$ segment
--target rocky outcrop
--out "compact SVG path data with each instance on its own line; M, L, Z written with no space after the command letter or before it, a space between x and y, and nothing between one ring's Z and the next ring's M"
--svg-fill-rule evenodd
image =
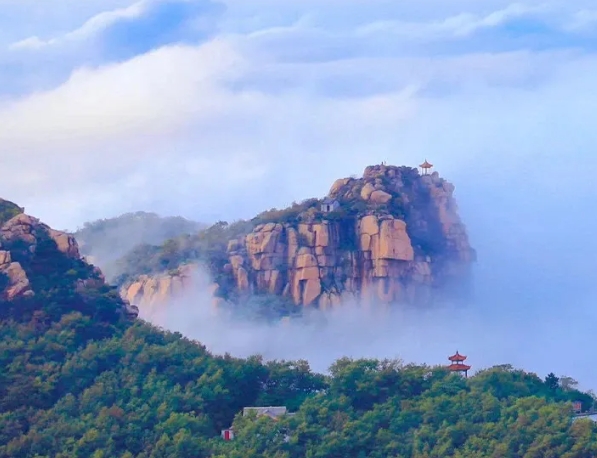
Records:
M24 297L33 295L29 280L25 272L20 263L12 261L11 253L8 251L0 251L0 274L5 275L6 281L1 296L8 300L12 300L18 297Z
M338 200L343 208L349 210L344 215L322 215L319 220L297 223L272 223L256 226L251 234L229 244L230 267L238 290L253 293L265 292L292 297L296 304L326 306L337 304L348 298L364 301L420 303L430 301L436 288L451 280L464 280L475 257L474 250L470 247L465 228L459 217L453 196L454 186L435 173L421 177L415 169L380 165L368 167L361 179L343 179L335 181L328 196ZM349 211L361 204L360 214L351 216Z
M180 298L184 294L195 291L199 294L204 293L199 299L204 302L206 297L212 306L218 301L213 297L218 285L206 281L199 264L189 263L169 272L154 276L144 275L140 276L134 281L122 287L120 291L121 297L128 303L137 305L142 318L151 319L155 318L157 314L163 312L162 305L172 299Z
M28 215L21 213L8 220L5 224L0 227L0 249L18 247L20 251L32 256L36 250L39 242L45 235L53 240L59 250L69 257L80 258L78 248L74 238L62 232L54 230L37 219ZM11 252L3 249L0 253L0 273L5 275L7 282L2 295L5 299L12 300L16 298L34 295L29 279L21 263L13 261Z
M272 223L257 227L245 240L233 244L230 253L231 265L238 289L242 291L259 292L291 296L296 304L325 306L339 303L342 296L363 294L376 297L388 302L403 299L408 283L424 286L431 284L430 269L426 262L415 262L414 252L404 221L385 216L367 215L356 220L355 226L348 235L353 240L342 240L342 222L326 221L300 224L296 227L286 224ZM413 268L419 275L413 279ZM352 243L354 247L346 247Z
M287 215L279 220L256 225L249 234L229 241L227 251L228 263L222 271L236 294L266 293L289 297L298 305L328 307L349 300L384 302L428 303L443 292L448 283L466 283L476 255L469 243L465 227L461 222L453 195L454 186L436 174L421 175L414 168L379 165L367 167L362 178L344 178L335 181L327 196L340 204L339 210L323 214L318 203L311 204L294 217ZM123 288L122 295L131 302L157 305L174 293L183 290L188 283L185 276L162 275L158 277L143 277Z
M130 303L135 304L148 313L151 313L152 307L160 304L188 289L193 281L193 274L197 272L197 265L185 265L174 271L156 276L143 275L139 277L125 288L121 289L121 296Z
M58 249L67 256L73 258L80 258L80 255L77 243L74 237L66 233L55 230L44 224L38 219L23 213L22 213L7 221L0 229L0 240L5 244L12 244L19 242L26 244L32 254L35 250L40 238L47 236L55 242Z
M86 265L84 276L78 278L76 269L72 271L72 279L74 291L83 291L89 288L100 288L105 286L105 279L99 269L85 264L80 255L78 246L74 237L64 232L55 230L44 224L38 219L24 213L13 212L9 214L4 208L19 208L14 204L0 199L0 211L11 217L0 226L0 299L11 301L36 295L27 269L44 270L40 264L47 263L51 267L58 259L50 253L60 253L59 257L65 256L73 266ZM123 312L128 317L136 316L135 307L125 302Z

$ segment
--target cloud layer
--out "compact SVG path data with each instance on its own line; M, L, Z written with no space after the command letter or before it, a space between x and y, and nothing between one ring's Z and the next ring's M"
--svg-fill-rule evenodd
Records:
M481 6L468 0L451 5L429 0L424 3L375 1L370 4L327 2L225 2L156 1L89 3L83 11L3 1L24 27L10 27L1 35L0 60L6 68L0 88L0 146L7 178L1 185L1 195L17 200L55 226L72 227L87 219L140 208L208 220L247 217L260 209L323 193L335 177L359 173L366 164L383 161L416 164L425 155L459 185L475 159L477 173L487 173L485 186L501 185L504 179L495 166L516 176L530 159L543 162L536 167L543 176L582 159L595 164L590 148L595 139L588 110L594 101L595 33L590 25L596 16L589 4L488 1ZM42 24L39 17L47 13L51 20ZM38 14L24 16L28 7Z
M502 283L485 284L477 293L475 302L468 308L446 304L429 310L415 310L403 307L387 307L371 304L364 308L355 303L345 303L331 310L307 312L303 318L269 324L240 318L232 311L212 309L208 278L199 277L194 280L195 288L175 298L165 306L148 310L141 309L141 316L158 325L200 341L212 352L222 354L226 352L243 357L260 354L267 359L307 359L315 371L325 372L336 359L345 356L356 358L399 358L408 363L446 364L448 356L457 350L466 355L473 372L499 364L511 364L544 377L550 372L573 377L579 381L583 389L596 389L597 368L588 362L594 360L594 350L586 341L597 315L590 302L582 302L571 296L566 318L562 320L564 303L559 296L548 299L540 296L529 298L503 287ZM536 293L541 284L529 283L528 288Z

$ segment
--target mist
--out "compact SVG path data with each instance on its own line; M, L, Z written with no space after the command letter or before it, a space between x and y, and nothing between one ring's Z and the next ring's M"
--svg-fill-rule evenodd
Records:
M204 342L215 352L229 351L240 356L261 352L266 358L305 358L322 371L338 356L398 357L419 363L440 364L457 349L468 356L473 370L504 362L544 375L551 371L576 378L585 387L597 388L592 332L596 322L597 218L594 214L597 130L595 121L597 56L594 2L586 0L452 2L344 2L318 1L224 0L222 9L212 1L199 2L183 15L177 2L145 2L145 7L128 9L133 0L90 1L75 8L37 2L32 16L30 0L11 4L0 29L0 61L7 70L0 77L0 150L5 174L0 183L0 196L16 202L53 227L74 229L84 222L140 209L204 222L252 217L262 210L325 194L335 179L359 173L368 165L378 163L415 166L428 157L442 176L454 183L461 215L479 259L474 269L475 300L468 309L437 308L430 311L407 311L399 305L384 315L348 304L307 321L270 325L238 322L235 318L212 314L206 286L173 301L152 321ZM134 43L122 26L144 31Z
M202 342L213 352L245 356L258 353L269 359L307 359L315 370L324 371L339 357L401 358L407 362L445 364L449 355L458 350L467 356L473 371L499 364L510 364L543 377L551 372L572 377L585 389L597 389L597 352L592 343L597 318L595 273L597 269L597 218L593 211L596 195L591 179L597 159L577 149L572 141L568 146L558 146L561 156L549 150L530 159L528 155L489 155L477 158L468 165L455 168L447 178L456 185L455 197L478 258L473 270L474 300L464 309L446 304L427 310L414 310L397 304L389 310L379 307L364 309L354 304L345 304L330 311L318 312L309 319L271 325L252 322L240 322L232 317L214 314L207 288L199 286L186 296L173 300L154 322ZM197 284L205 284L210 280L204 277Z
M242 321L233 316L214 313L207 288L208 278L199 279L195 290L170 302L159 316L150 318L154 323L202 342L212 351L219 354L227 352L237 356L260 354L267 359L307 359L315 370L323 372L339 357L400 358L407 362L445 365L448 356L458 350L467 356L473 372L498 364L508 364L544 376L551 372L578 380L582 389L597 389L597 353L591 342L597 320L595 273L597 269L597 218L593 212L596 195L590 176L597 168L597 158L575 148L572 140L567 146L558 145L559 155L552 150L533 156L521 154L479 156L464 166L454 167L447 178L456 185L455 195L473 247L477 250L478 258L473 270L474 299L466 309L446 304L426 310L415 310L396 304L390 309L383 307L360 308L356 303L346 303L332 310L314 313L306 319L270 324Z
M592 300L594 296L592 287L574 288L578 271L569 266L569 274L558 277L549 268L536 270L532 262L542 262L543 255L539 252L526 259L524 255L535 247L520 245L521 252L507 252L508 242L495 243L497 234L487 230L475 236L480 260L475 271L475 299L467 308L444 304L422 310L395 304L389 307L380 305L360 306L356 303L349 303L324 311L313 310L301 318L272 323L244 320L229 312L214 310L208 287L210 280L204 273L199 274L193 289L173 299L152 316L140 316L160 326L199 341L216 354L229 353L240 358L259 353L266 359L307 359L315 371L325 372L336 359L345 356L356 358L399 358L407 362L446 365L448 356L457 350L468 356L471 372L499 364L510 364L543 377L551 372L572 377L585 389L597 389L597 369L595 365L595 350L589 343L596 316ZM509 228L508 234L520 243L532 235L514 227ZM538 233L545 243L556 232ZM478 219L471 228L482 227ZM553 253L547 249L546 257Z

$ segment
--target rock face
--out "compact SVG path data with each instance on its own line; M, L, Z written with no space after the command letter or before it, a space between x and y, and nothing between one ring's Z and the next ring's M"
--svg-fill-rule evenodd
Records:
M144 316L151 316L155 311L156 306L161 305L169 299L176 296L182 292L189 289L197 266L193 265L188 265L180 268L173 272L157 276L152 276L142 275L134 282L121 290L121 297L130 303L135 304L142 310Z
M422 176L414 169L381 165L368 167L361 179L343 179L335 181L328 196L338 200L343 208L361 208L358 215L322 215L319 221L291 223L270 223L257 226L250 235L229 244L230 267L238 290L255 293L268 293L291 296L296 304L324 307L339 304L343 299L350 298L362 301L421 303L431 301L435 291L450 281L465 281L471 264L475 259L475 253L469 244L465 228L460 220L453 196L454 186L435 174Z
M29 296L33 295L29 280L22 266L17 262L12 262L11 252L7 251L0 251L0 273L5 275L7 280L2 296L9 301L21 296Z
M453 194L454 186L436 174L421 175L413 168L379 165L367 167L362 178L347 178L336 180L327 196L341 203L339 210L329 213L321 213L318 204L304 211L291 221L273 221L256 225L250 234L229 241L227 251L228 263L223 269L235 294L266 293L289 297L298 305L325 307L337 305L343 301L427 303L442 295L448 284L466 284L476 254L469 244L466 230L459 217ZM145 277L125 287L122 293L130 301L148 301L156 305L174 291L185 287L185 280L166 276L156 278Z
M80 258L77 244L74 238L62 232L54 230L37 219L28 215L21 213L8 220L5 224L0 227L0 248L18 245L25 248L31 254L35 253L40 239L47 234L56 244L57 248L67 256L75 258ZM7 277L8 282L4 289L3 297L9 300L22 296L30 296L34 294L31 288L30 282L25 271L19 262L13 262L11 252L3 249L0 253L0 272Z
M21 212L10 212L8 220L0 221L0 299L9 301L36 295L27 272L27 267L34 258L37 263L41 262L39 254L47 250L47 242L51 241L55 248L65 256L78 262L82 263L77 243L74 237L61 231L57 231L42 223L38 219ZM100 287L106 284L100 270L87 265L92 274L87 279L73 277L74 286L76 290L92 287ZM14 204L0 199L0 214L7 214L6 207L17 208ZM135 307L125 303L124 314L130 317L135 316ZM49 258L47 262L53 262Z
M186 298L204 303L206 298L209 306L215 310L220 300L213 296L219 286L211 282L206 282L206 278L198 264L191 263L183 265L173 271L154 276L144 275L140 276L134 281L122 287L119 293L125 302L131 304L136 304L141 318L157 322L167 317L169 311L162 306L172 299L179 299L194 290L198 292L199 297L191 297L187 295Z

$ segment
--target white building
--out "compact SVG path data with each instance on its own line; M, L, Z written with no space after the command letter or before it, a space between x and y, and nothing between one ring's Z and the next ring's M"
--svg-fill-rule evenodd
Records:
M340 205L338 201L329 197L327 197L323 199L321 206L321 211L325 213L332 212L336 210L340 207Z
M597 423L597 412L593 412L595 413L584 413L578 414L573 416L572 421L575 421L581 419L589 419L592 421Z
M287 413L287 408L284 406L272 406L268 407L245 407L243 410L243 416L245 416L251 412L255 412L257 416L265 415L275 419L279 418Z

